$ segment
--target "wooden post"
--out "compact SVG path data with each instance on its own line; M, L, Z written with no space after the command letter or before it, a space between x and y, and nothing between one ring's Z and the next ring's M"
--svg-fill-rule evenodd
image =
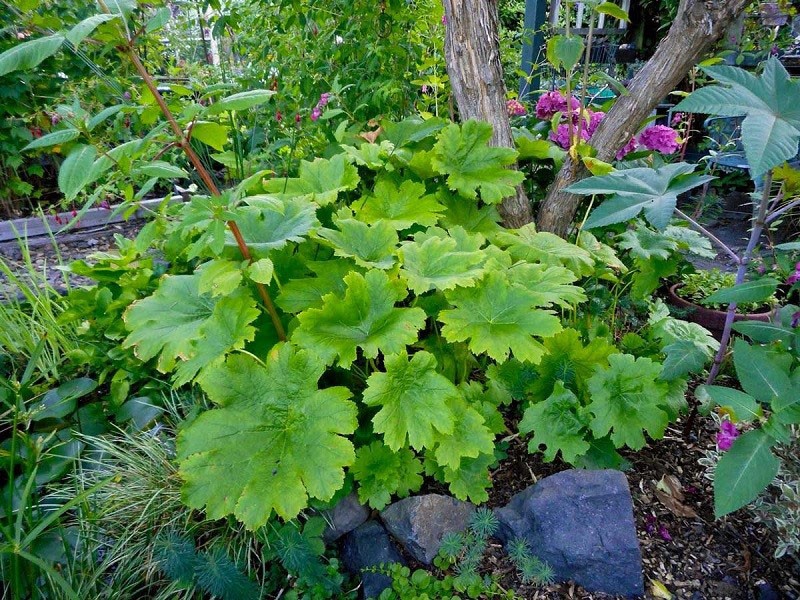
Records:
M538 68L534 73L534 64L539 60L544 43L544 37L541 30L546 21L547 6L550 0L526 0L524 23L524 34L522 52L521 70L530 77L530 82L527 77L520 77L519 98L523 99L540 88L540 75Z

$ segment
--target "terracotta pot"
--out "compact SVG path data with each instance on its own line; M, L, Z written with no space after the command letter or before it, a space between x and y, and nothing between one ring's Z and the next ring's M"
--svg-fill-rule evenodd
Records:
M687 311L684 319L701 325L710 331L716 339L721 340L727 312L708 308L704 306L696 304L677 295L676 290L684 284L676 283L669 288L667 294L668 303ZM769 322L775 311L741 314L737 313L734 317L734 321L748 321L752 320L765 322Z

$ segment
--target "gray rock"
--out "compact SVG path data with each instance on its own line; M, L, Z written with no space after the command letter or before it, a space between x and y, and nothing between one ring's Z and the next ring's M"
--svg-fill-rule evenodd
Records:
M326 511L322 515L328 523L328 525L323 533L323 539L327 545L351 531L366 521L369 516L369 510L364 506L360 504L356 493L354 492L345 497L331 509Z
M341 558L344 565L350 573L361 576L363 598L377 598L383 590L392 586L392 579L388 576L380 573L362 572L363 568L396 562L405 565L405 561L395 547L383 526L375 521L368 521L344 536L341 551Z
M431 564L438 552L443 536L450 532L460 532L466 529L475 509L473 505L444 495L431 494L407 498L394 503L381 512L381 517L388 530L414 558L425 564Z
M545 478L512 498L508 505L495 511L500 523L499 537L506 542L518 537L526 539L535 554L551 565L557 579L574 581L588 590L630 596L644 594L640 547L637 539L631 497L626 477L620 471L606 470L569 470Z

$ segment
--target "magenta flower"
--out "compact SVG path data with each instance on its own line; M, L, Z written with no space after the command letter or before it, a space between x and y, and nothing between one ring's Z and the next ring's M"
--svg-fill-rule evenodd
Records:
M321 108L326 106L328 103L330 98L330 94L328 93L322 93L318 102L317 107Z
M569 134L569 126L565 123L561 123L555 132L550 131L549 136L550 140L553 141L561 147L568 150L571 146ZM585 127L580 127L580 131L579 134L581 139L585 141L588 140L590 136ZM573 134L578 131L577 125L573 127Z
M635 151L638 146L635 138L631 137L627 144L617 152L616 157L617 160L621 160L623 158L628 154Z
M276 111L275 115L275 119L277 122L281 122L283 120L283 116L281 112L280 111Z
M674 127L678 125L684 121L685 116L683 113L679 112L674 114L671 122L671 126Z
M310 117L312 121L317 121L320 117L322 113L321 109L319 107L315 107L311 112Z
M793 285L799 281L800 281L800 263L797 263L795 267L795 271L787 278L786 283L788 285Z
M645 529L647 533L651 535L656 532L657 520L654 515L650 514L645 516Z
M661 538L666 541L670 541L673 539L672 538L668 530L665 525L662 525L658 528L658 532Z
M594 134L599 124L605 116L605 112L599 111L594 112L589 110L589 121L587 129L590 136Z
M726 420L721 423L720 431L716 434L716 440L717 446L720 451L726 451L730 449L735 439L739 436L739 432L735 425L731 421Z
M580 106L578 99L573 96L568 103L567 99L558 91L551 91L545 93L538 99L536 107L536 116L540 119L549 119L559 112L566 112L569 106L570 111L577 111Z
M527 110L518 100L514 99L507 100L507 111L509 116L522 116L527 114Z
M673 128L662 125L654 125L648 127L639 134L638 142L643 146L649 150L657 151L663 154L671 154L675 152L679 149L678 134Z
M796 311L798 312L793 313L791 323L792 328L797 328L800 323L800 311Z

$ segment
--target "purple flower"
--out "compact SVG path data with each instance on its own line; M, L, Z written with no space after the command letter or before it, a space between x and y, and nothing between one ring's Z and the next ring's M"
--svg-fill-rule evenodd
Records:
M430 89L428 85L427 84L423 84L421 87L421 92L424 94L428 94Z
M735 425L731 421L726 420L721 423L720 431L716 434L716 440L717 446L720 451L726 451L730 449L735 439L739 436L739 432Z
M518 100L514 99L507 100L507 111L509 116L524 116L527 112L525 106L521 104Z
M645 520L645 529L647 533L653 535L656 531L657 521L655 515L649 514L651 515L646 515Z
M680 146L677 139L678 135L677 131L669 127L662 125L654 125L648 127L639 134L638 142L643 146L649 150L657 151L663 154L671 154L677 151Z
M550 131L549 136L550 140L553 141L561 147L568 150L571 146L569 134L569 125L565 123L561 123L555 132ZM590 137L588 132L584 127L580 127L580 138L585 141ZM578 131L577 125L573 127L573 134Z
M684 121L685 116L683 113L679 112L674 114L671 122L671 126L674 127L678 125Z
M330 98L330 94L328 93L322 93L318 102L317 107L321 108L325 107L328 103Z
M131 93L129 91L125 91L123 94L123 99L127 101L130 101L132 96L131 97Z
M635 138L631 137L627 144L617 152L616 157L617 160L621 160L623 158L628 154L636 150L637 148L637 143Z
M661 525L658 529L658 533L663 540L667 541L671 541L673 539L672 538L670 534L665 525Z
M799 281L800 281L800 263L795 264L795 271L786 279L786 284L793 285Z
M312 121L317 121L320 117L322 113L321 109L319 107L315 107L311 112L310 117Z
M796 311L798 312L793 313L791 323L792 328L797 328L800 323L800 311Z
M538 99L536 107L536 116L540 119L550 119L558 112L565 112L568 108L568 103L570 111L576 111L581 106L577 98L571 97L569 104L565 97L558 91L551 91L545 93Z
M52 113L51 118L51 124L53 125L57 125L61 120L61 116L57 113Z
M599 111L594 112L589 110L589 121L587 129L590 136L593 135L599 124L605 116L605 112Z

